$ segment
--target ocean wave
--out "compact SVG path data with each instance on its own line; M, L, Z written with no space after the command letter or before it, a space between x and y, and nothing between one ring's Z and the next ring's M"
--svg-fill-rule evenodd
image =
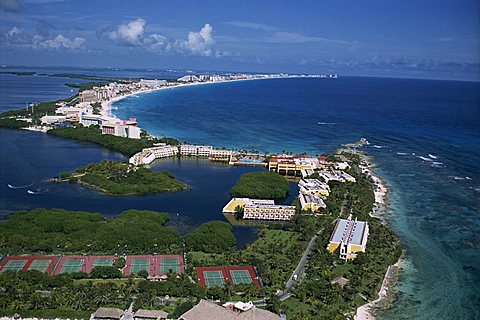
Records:
M317 122L318 125L334 125L337 123L329 122Z
M433 160L429 158L421 156L416 156L419 158L425 161L432 162Z
M384 146L374 145L373 146L373 147L379 149L384 148Z
M437 159L438 157L432 154L428 154L429 157L433 159Z
M406 155L409 153L401 152L397 152L397 155Z
M435 161L431 163L431 166L437 168L443 168L447 167L441 162L437 162Z
M7 184L7 186L11 189L20 189L29 187L33 185L33 183L31 183L31 184L19 186L14 186L10 184Z
M471 180L471 178L469 177L465 177L453 176L449 176L449 178L451 178L455 180Z

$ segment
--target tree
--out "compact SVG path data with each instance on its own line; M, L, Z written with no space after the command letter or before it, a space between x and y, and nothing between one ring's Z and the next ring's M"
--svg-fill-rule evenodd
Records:
M137 272L137 275L142 278L147 279L149 275L148 271L144 270L139 270L141 271Z
M182 314L193 308L194 304L191 300L188 300L184 302L177 306L173 312L169 314L169 318L175 319L179 318Z
M242 206L238 205L237 207L236 205L235 212L235 219L238 220L242 220L244 215L244 208Z
M116 259L115 259L113 263L113 266L116 268L120 269L124 268L126 263L125 258L121 257L120 257Z

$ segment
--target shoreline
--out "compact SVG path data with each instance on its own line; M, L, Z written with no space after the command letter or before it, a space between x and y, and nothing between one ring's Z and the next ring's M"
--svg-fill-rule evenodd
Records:
M107 101L102 101L100 114L105 116L109 115L116 116L111 110L112 104L119 101L127 98L134 95L138 94L149 93L157 91L185 87L202 85L215 84L220 84L233 82L248 81L261 80L284 79L297 79L303 77L295 76L285 76L283 77L261 78L239 79L230 80L214 81L199 82L185 83L179 84L172 86L165 86L157 88L152 88L145 90L141 90L118 96L115 97Z
M392 289L398 279L398 272L402 267L404 260L404 252L396 263L388 267L386 271L380 288L378 292L378 298L362 305L357 308L354 318L356 320L375 320L373 309L385 307L385 303L391 299L392 295ZM388 210L388 196L390 192L390 189L384 180L383 180L374 172L375 164L372 157L367 153L361 152L360 156L367 166L362 167L362 172L372 179L375 187L374 193L375 197L375 202L374 207L369 215L375 218L380 219L383 224L388 226L385 216Z

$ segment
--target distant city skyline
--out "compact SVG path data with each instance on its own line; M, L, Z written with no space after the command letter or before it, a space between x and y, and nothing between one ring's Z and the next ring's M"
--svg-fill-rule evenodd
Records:
M470 80L480 81L480 1L476 0L336 1L194 1L190 0L171 2L149 1L118 1L20 0L0 0L0 64L11 65L173 69L214 70L253 72L330 73L353 75Z

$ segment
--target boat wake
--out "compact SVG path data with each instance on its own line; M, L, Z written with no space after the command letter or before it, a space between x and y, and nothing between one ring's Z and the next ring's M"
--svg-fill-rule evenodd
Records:
M19 186L14 186L10 184L7 184L7 186L11 189L20 189L29 187L33 185L33 183L31 183L31 184Z
M29 189L28 188L27 193L32 195L47 194L49 190L50 189L40 190L42 189L37 189L33 190Z

